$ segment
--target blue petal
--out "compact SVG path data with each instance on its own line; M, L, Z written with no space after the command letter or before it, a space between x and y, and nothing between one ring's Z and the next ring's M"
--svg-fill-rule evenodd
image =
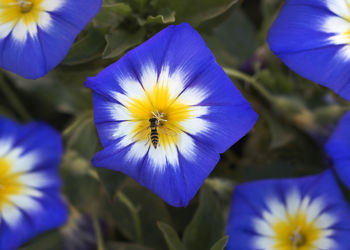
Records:
M208 107L209 111L209 114L199 117L210 123L210 128L206 131L193 135L197 140L209 146L214 150L219 153L223 153L252 129L257 119L258 115L256 114L248 103L242 103L241 105L233 106L225 105L227 106L212 106Z
M66 1L63 7L56 11L52 12L51 17L52 21L51 26L48 30L39 29L39 38L41 42L44 57L46 62L47 72L51 70L61 62L67 54L76 37L80 32L98 12L102 4L102 0L87 0L85 1Z
M98 94L94 93L93 94L93 104L95 112L94 113L94 119L95 125L97 129L101 143L105 147L111 144L117 139L115 135L114 134L116 130L116 129L119 125L120 120L117 120L118 118L112 116L113 113L112 113L110 108L112 104L108 99Z
M35 79L43 76L59 64L67 54L77 35L98 12L102 4L102 0L89 0L85 1L79 0L74 1L65 1L64 6L53 12L47 12L50 14L51 22L48 28L44 30L38 26L38 32L33 38L28 34L24 44L13 39L11 32L6 38L0 40L0 49L1 53L0 62L1 67L29 79Z
M344 115L339 124L337 128L326 145L326 149L328 153L333 160L335 170L336 170L337 174L344 184L350 189L350 111Z
M142 45L129 52L130 59L131 59L135 69L140 69L149 62L153 62L158 70L158 74L167 67L169 67L170 74L179 69L181 69L186 75L186 81L185 85L189 85L194 80L216 61L214 57L199 34L188 23L183 23L176 26L170 26L159 33Z
M229 236L229 241L227 249L242 249L253 250L253 237L259 235L256 231L253 224L254 218L258 218L262 216L262 212L268 209L266 202L272 198L277 199L280 203L285 204L288 193L292 190L297 189L302 197L308 197L312 200L321 197L325 203L323 211L340 218L337 223L330 227L334 232L334 237L338 239L336 243L340 246L348 246L348 240L343 235L345 232L350 233L350 227L347 222L350 218L350 210L331 170L327 170L319 175L293 179L284 179L257 181L239 185L236 187L232 197L232 201L229 220L227 228L227 233ZM341 249L348 249L346 248L338 248Z
M5 222L1 219L0 226L0 249L16 249L20 246L41 233L58 227L62 225L66 222L68 215L68 210L66 205L61 198L57 196L57 191L54 193L47 193L42 199L37 201L40 203L40 209L35 211L21 211L22 215L18 223L11 227Z
M74 26L78 29L82 30L95 16L99 11L102 5L103 0L77 0L73 1L65 1L62 7L49 13L61 20L69 23Z
M40 160L35 167L34 165L32 170L49 168L50 171L57 171L60 160L62 155L63 149L62 141L59 133L46 124L39 122L33 122L25 125L21 125L17 124L10 120L0 117L0 141L10 139L11 143L11 149L17 147L22 149L21 155L34 152L40 155Z
M341 3L342 2L338 0L332 1L334 0L312 0L308 1L300 0L287 0L286 5L294 6L297 5L301 5L311 7L315 9L321 9L328 12L333 14L335 15L339 14L334 11L335 10L330 8L330 5L335 4ZM344 2L345 4L345 1Z
M14 249L18 247L22 244L41 232L52 229L59 226L66 221L68 211L65 204L59 196L60 180L58 174L58 167L62 152L62 142L59 133L44 123L38 122L33 122L26 125L20 125L15 123L10 120L0 117L0 143L2 143L1 148L9 146L8 152L15 148L20 148L22 151L20 157L24 157L28 154L33 153L37 154L39 158L38 162L28 171L28 174L39 174L45 177L46 186L34 188L41 191L43 195L32 199L38 202L40 209L20 209L22 216L18 223L10 227L5 220L0 219L0 249ZM7 154L6 149L0 157Z
M195 149L195 157L189 161L179 153L179 166L172 166L169 162L161 168L154 166L150 160L148 152L144 157L137 160L133 159L127 159L126 155L132 145L123 148L119 146L120 139L96 154L92 161L95 166L107 168L114 170L120 171L129 176L161 197L165 201L173 206L182 207L186 206L196 193L206 178L214 168L219 159L219 155L211 150L206 145L202 145L200 142L196 142Z
M311 4L302 4L301 1L290 1L290 4L285 5L271 28L269 34L268 41L272 51L289 67L295 72L308 79L322 85L330 88L344 98L350 99L350 88L347 86L350 81L350 62L348 54L346 50L347 45L334 45L329 38L335 33L325 33L321 27L324 21L331 16L336 16L332 12L323 6L322 1L315 1ZM315 8L314 4L320 7Z
M213 149L220 153L224 152L247 133L249 132L256 122L258 116L229 78L223 70L216 62L212 62L206 69L206 70L197 76L187 87L183 93L193 88L201 90L207 93L207 97L195 106L206 106L210 112L206 115L200 117L210 122L213 127L206 133L201 134L195 137L206 145L211 145Z
M286 4L282 9L270 29L268 36L268 42L272 51L278 55L282 53L289 53L324 47L332 44L329 38L334 33L325 33L322 29L322 25L327 18L335 16L326 9L312 7L307 5L298 5Z
M45 64L45 74L58 65L64 58L67 54L77 35L81 30L67 22L56 17L57 16L52 15L51 19L53 28L46 30L38 29L38 37L41 42L42 54L44 58ZM32 77L33 78L41 77L38 73L38 76Z
M136 48L130 51L118 61L104 70L96 78L89 78L85 84L86 86L103 95L109 96L111 91L123 92L120 88L115 76L119 74L131 76L132 78L140 80L142 74L141 70L150 63L155 66L158 74L166 67L169 67L171 73L178 69L182 69L186 75L186 81L185 85L188 85L215 63L215 58L209 50L200 36L190 25L184 23L177 26L170 26L163 30L147 41Z
M32 37L28 35L26 42L24 43L16 41L9 35L6 39L0 40L0 48L2 53L0 55L0 66L7 70L11 71L26 78L34 79L42 76L47 73L47 70L41 47L39 37Z
M345 46L331 46L326 48L315 49L293 53L284 53L279 55L283 62L293 70L302 76L306 78L322 85L328 87L344 98L350 100L350 90L347 86L350 81L350 61L344 58L341 51Z
M199 140L205 142L205 144L211 145L218 153L223 153L230 147L247 133L249 132L256 122L258 116L254 111L250 105L244 98L220 66L213 62L205 71L196 77L185 91L192 88L203 90L208 93L208 96L196 106L204 106L208 108L209 112L208 114L200 117L208 121L214 126L207 133L201 134L195 137Z
M21 127L13 121L9 119L4 118L0 116L0 140L7 140L10 138L14 137L20 133L21 129ZM13 144L14 143L11 143L11 147Z

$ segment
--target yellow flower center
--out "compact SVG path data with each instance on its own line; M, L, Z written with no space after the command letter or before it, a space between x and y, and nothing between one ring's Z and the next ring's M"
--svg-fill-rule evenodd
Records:
M33 7L33 0L19 0L21 1L17 1L20 7L22 13L26 13L31 11Z
M43 0L0 0L0 25L4 23L17 23L21 19L27 25L33 24L38 22L39 16L42 11L41 4Z
M273 226L273 231L275 232L275 236L276 244L274 245L274 249L283 250L308 250L315 249L314 243L321 238L322 234L322 230L315 225L315 221L309 223L305 214L301 212L298 212L294 215L289 215L286 221L282 220L277 221Z
M130 99L126 106L130 113L135 124L132 131L134 138L139 141L146 140L151 143L150 136L152 126L150 120L152 118L156 118L158 122L156 128L159 135L159 145L166 147L168 145L177 143L179 134L183 132L183 128L180 123L192 117L191 113L192 109L191 106L184 104L175 97L172 97L167 84L156 84L150 92L146 92L144 97L137 99Z
M19 180L20 175L21 177L21 173L12 173L11 169L12 167L10 162L4 158L0 158L0 211L5 204L12 204L12 203L9 198L13 195L19 194L23 191L24 187L22 183Z

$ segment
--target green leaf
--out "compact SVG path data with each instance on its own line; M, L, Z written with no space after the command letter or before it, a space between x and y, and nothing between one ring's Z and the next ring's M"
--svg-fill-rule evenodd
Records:
M167 24L174 23L175 21L175 11L173 11L167 8L160 10L159 15L155 16L148 16L146 20L146 24Z
M116 242L107 242L106 245L106 250L154 250L151 248L147 247L137 244L132 243Z
M44 233L36 237L28 243L18 249L19 250L32 250L43 249L58 250L63 249L63 244L62 237L59 231L55 230L56 231L52 231Z
M102 168L97 168L96 170L98 174L100 182L105 188L110 198L110 199L114 199L114 197L117 191L121 186L125 180L126 180L127 176L120 172L108 169Z
M143 12L149 0L128 0L128 1L132 7L134 9L138 12Z
M158 4L158 8L169 8L176 12L176 19L177 23L186 22L190 23L193 26L197 26L201 23L205 21L213 18L223 13L229 9L232 5L238 1L236 0L215 0L217 1L209 0L175 0L177 1L169 0L159 0Z
M102 10L109 11L125 17L131 16L132 10L129 4L125 3L115 3L113 4L105 4L102 6Z
M117 6L118 8L112 8L116 6L110 6L109 3L106 8L101 8L101 9L97 15L95 16L94 21L95 22L97 27L105 28L103 29L106 30L115 29L120 24L128 17L127 14L127 10L125 7L121 6ZM111 5L114 5L114 3L111 3Z
M186 227L183 238L185 245L188 249L199 249L203 250L207 249L209 250L212 245L223 236L224 230L225 225L219 202L213 191L209 187L203 186L200 193L200 204L198 209L189 225Z
M226 55L218 54L225 59L229 55L233 56L239 65L244 62L253 56L257 47L256 36L256 31L254 25L244 12L240 9L235 9L226 20L219 25L213 29L213 34L209 38L219 40L226 51ZM213 47L213 53L216 54L216 47Z
M78 152L82 156L89 160L94 156L99 146L99 140L95 126L93 120L93 112L90 110L80 114L73 122L63 133L64 138L66 142L66 149L72 149Z
M100 187L95 170L91 165L90 161L80 156L76 151L70 150L66 150L63 159L61 166L60 171L63 181L63 192L66 196L71 204L76 207L82 211L94 212L98 209L95 207L99 206L100 191Z
M236 184L232 179L227 178L211 177L210 177L205 180L205 184L209 186L218 196L221 200L226 200L224 201L230 202L231 200L232 191L234 188Z
M152 192L136 183L133 179L129 178L128 180L118 192L122 192L123 196L117 198L124 198L115 200L114 207L114 215L119 231L123 233L124 236L130 240L137 242L142 239L144 245L158 249L166 249L166 243L163 239L162 235L157 226L157 221L162 221L171 225L171 218L163 201L156 195ZM135 217L134 215L137 210L141 225L141 230L135 223ZM142 236L138 236L141 231Z
M323 124L325 125L334 124L334 125L338 123L339 119L343 116L345 112L349 110L349 108L347 107L342 106L333 104L334 105L329 105L320 107L315 110L314 111L315 118L318 124Z
M224 236L224 237L217 241L210 249L211 250L224 250L224 249L226 246L229 238L228 236Z
M176 232L172 227L167 224L162 222L158 222L157 224L159 228L162 232L165 239L169 248L169 250L184 250L185 248L185 247L179 238Z
M19 90L25 94L25 98L21 101L27 101L26 106L32 115L38 118L45 119L47 120L49 117L54 116L56 111L68 114L79 114L92 106L91 91L83 86L87 76L96 75L96 70L91 71L85 70L66 71L57 69L50 72L45 76L36 80L31 80L23 78L11 73L7 73L13 83Z
M291 142L294 138L294 136L293 132L290 128L274 117L267 112L265 110L264 115L264 116L269 126L271 135L270 149L275 149L286 145Z
M118 30L109 35L106 35L105 38L107 42L107 45L104 52L103 53L103 58L107 59L108 58L114 58L120 56L125 52L130 49L138 45L144 41L145 34L146 34L145 30L141 28L137 32L131 33L126 32L121 30Z
M104 38L104 34L96 28L91 27L78 41L74 43L70 50L68 54L62 62L62 64L69 65L75 65L79 64L86 63L100 57L101 56L106 45Z

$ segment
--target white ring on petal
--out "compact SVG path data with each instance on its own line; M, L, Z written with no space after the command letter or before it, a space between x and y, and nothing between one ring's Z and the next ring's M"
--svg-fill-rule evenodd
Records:
M40 6L41 6L42 9L49 12L56 11L63 7L65 0L43 0Z
M345 18L350 18L350 12L349 3L348 3L344 0L326 0L327 7L334 13L339 16Z
M30 197L25 195L13 195L9 197L10 201L17 207L26 211L27 212L33 212L41 210L41 206L40 205L37 201Z
M20 19L16 24L12 32L12 35L13 39L20 43L25 43L27 39L27 27L22 19Z
M39 18L37 24L40 28L40 29L45 30L49 30L51 28L52 20L51 15L49 13L45 12L41 12L39 15Z
M14 22L6 22L8 23L4 23L0 24L0 39L7 37L11 32L16 23Z
M19 222L22 216L21 212L20 211L16 206L12 206L7 204L4 204L1 211L1 215L3 220L11 227L15 227Z
M194 87L189 87L178 97L178 101L187 105L197 105L207 98L209 96L209 92L204 88Z

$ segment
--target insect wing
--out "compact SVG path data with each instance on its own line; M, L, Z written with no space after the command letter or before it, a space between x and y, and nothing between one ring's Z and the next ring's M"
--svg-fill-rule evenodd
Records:
M147 127L139 131L133 135L133 139L139 140L143 140L145 137L149 137L149 130L150 126Z
M162 127L158 127L158 131L163 134L170 136L175 136L179 134L176 132L176 131L169 128Z

